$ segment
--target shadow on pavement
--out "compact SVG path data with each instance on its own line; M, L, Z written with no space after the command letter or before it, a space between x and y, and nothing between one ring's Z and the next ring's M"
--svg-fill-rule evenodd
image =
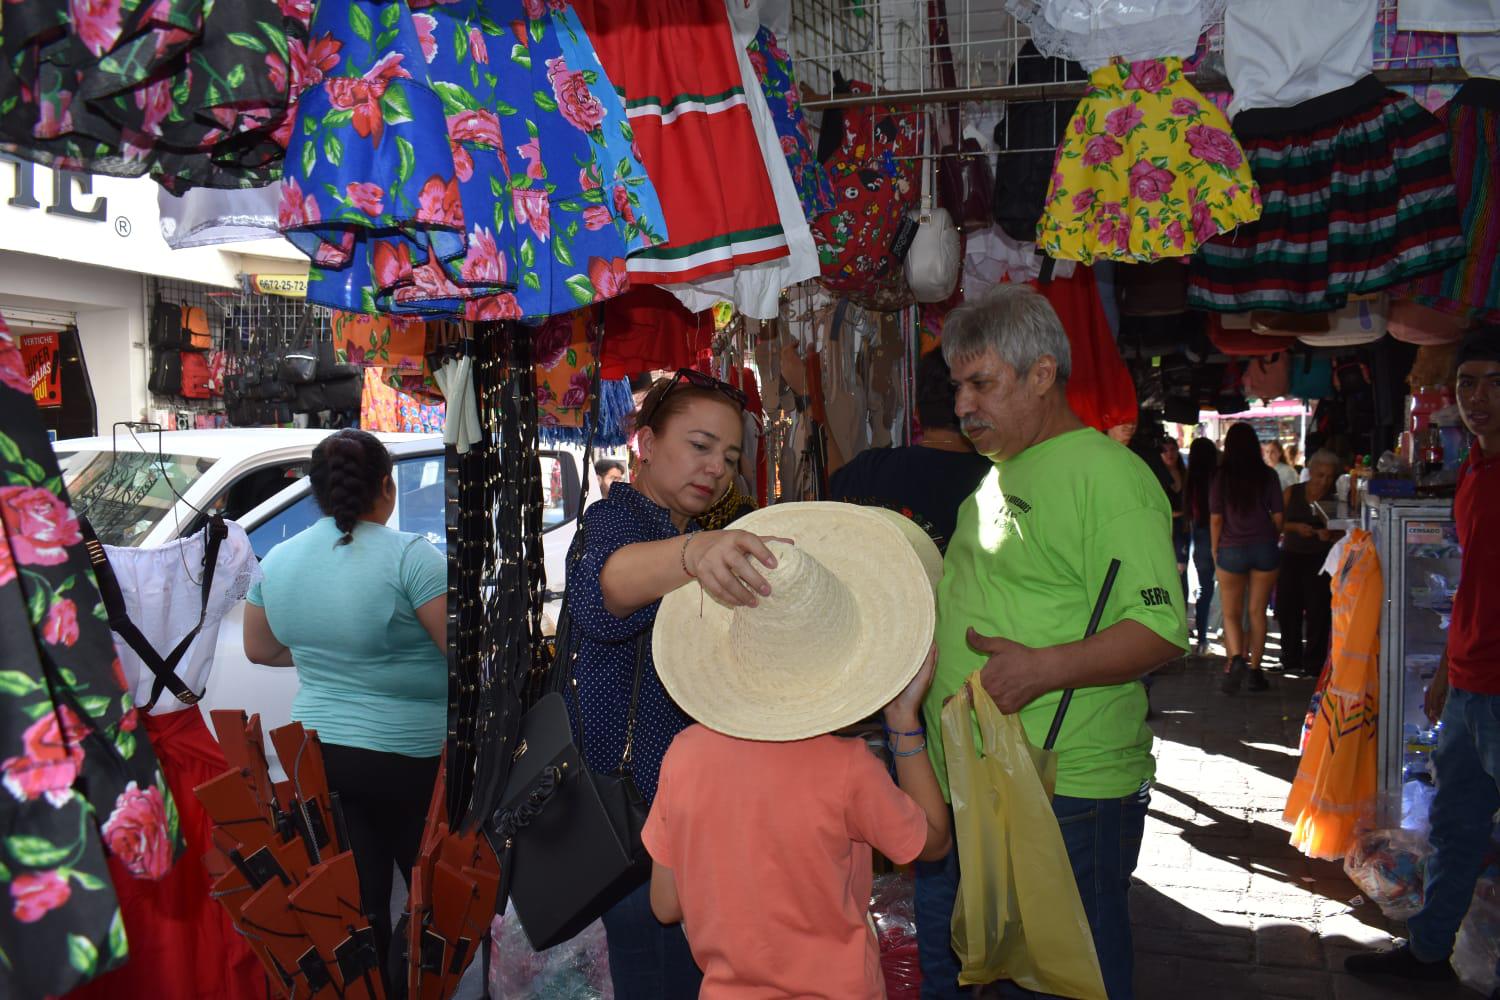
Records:
M1366 949L1367 944L1339 934L1320 937L1314 929L1291 921L1257 920L1253 928L1222 923L1210 916L1193 910L1151 886L1137 883L1130 892L1136 963L1136 995L1141 1000L1186 1000L1201 997L1223 1000L1387 1000L1421 997L1425 1000L1473 1000L1478 994L1458 984L1410 984L1361 980L1342 972L1344 956Z

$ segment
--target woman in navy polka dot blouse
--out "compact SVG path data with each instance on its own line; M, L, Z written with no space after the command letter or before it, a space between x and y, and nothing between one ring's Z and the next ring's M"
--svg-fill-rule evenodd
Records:
M725 491L741 456L744 395L739 390L696 372L685 370L656 383L643 401L638 418L639 470L633 483L619 482L584 515L584 554L566 578L569 609L579 646L575 667L588 766L603 773L617 770L623 757L637 637L653 628L662 596L696 578L711 597L728 606L752 606L771 591L757 566L776 564L762 537L741 531L696 531L694 521ZM679 924L664 928L651 913L647 883L604 915L616 1000L690 1000L697 997L702 979ZM647 805L654 799L661 761L670 743L690 722L667 696L648 653L633 736L630 772Z

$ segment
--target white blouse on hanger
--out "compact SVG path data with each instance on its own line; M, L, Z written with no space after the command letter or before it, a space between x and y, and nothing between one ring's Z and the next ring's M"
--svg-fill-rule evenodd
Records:
M1006 10L1028 26L1037 47L1043 55L1075 60L1091 71L1109 63L1115 56L1128 61L1168 57L1188 58L1195 53L1201 33L1222 15L1227 0L1006 0Z
M153 548L103 546L121 589L130 619L163 658L197 625L202 607L201 590L206 534L201 530L186 538ZM222 620L264 575L244 529L233 521L227 523L228 535L221 543L203 626L174 671L191 690L201 695L207 688ZM128 644L115 635L115 648L137 706L146 706L156 677ZM151 715L169 714L187 708L168 690L163 690Z
M1398 11L1398 30L1456 33L1488 33L1500 30L1500 0L1400 0Z
M1374 34L1379 0L1233 0L1225 16L1224 61L1234 96L1227 111L1230 117L1247 110L1290 106L1350 86L1374 71Z
M1461 66L1470 78L1481 78L1500 79L1500 34L1489 33L1487 34L1462 34L1458 36L1458 46Z

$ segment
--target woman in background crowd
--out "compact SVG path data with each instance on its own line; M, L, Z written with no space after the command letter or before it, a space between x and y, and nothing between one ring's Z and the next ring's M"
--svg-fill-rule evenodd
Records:
M1267 610L1280 570L1280 541L1284 501L1283 488L1276 472L1265 462L1255 430L1248 423L1235 423L1226 434L1224 455L1210 494L1210 528L1224 618L1224 630L1227 659L1221 689L1227 694L1237 693L1243 683L1255 692L1269 688L1260 666L1267 636ZM1249 628L1248 635L1243 621L1248 608Z
M1264 463L1275 471L1283 490L1287 489L1298 481L1297 473L1287 461L1285 452L1280 442L1274 439L1261 444L1261 451Z
M1187 570L1191 546L1191 527L1186 508L1186 492L1188 472L1176 439L1168 435L1163 437L1161 447L1161 457L1166 469L1167 477L1163 483L1172 510L1173 544L1182 585L1184 608L1188 600L1188 583Z
M1331 579L1321 571L1333 544L1343 533L1329 530L1326 505L1334 503L1333 486L1342 469L1337 455L1327 450L1318 450L1308 461L1309 480L1290 487L1285 493L1282 571L1278 582L1276 614L1281 627L1282 665L1285 671L1319 673L1328 655L1331 625Z
M1209 649L1209 625L1211 606L1215 590L1215 565L1212 547L1210 504L1211 489L1218 470L1219 450L1211 438L1201 437L1195 440L1190 449L1187 467L1187 481L1184 498L1191 535L1191 553L1199 587L1197 598L1194 602L1197 656L1207 656Z

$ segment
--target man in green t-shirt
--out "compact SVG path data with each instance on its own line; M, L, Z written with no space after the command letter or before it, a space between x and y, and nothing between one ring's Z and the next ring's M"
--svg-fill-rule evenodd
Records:
M1065 689L1076 689L1054 748L1058 754L1056 813L1069 852L1111 1000L1132 997L1133 956L1126 894L1139 852L1154 765L1142 677L1187 649L1187 629L1172 541L1169 502L1147 465L1128 449L1082 423L1067 405L1070 341L1050 303L1027 285L1007 285L950 313L944 325L943 350L957 386L956 408L964 433L995 466L961 508L938 594L938 669L924 709L927 731L938 733L941 706L975 671L1002 712L1018 713L1032 743L1042 746ZM1112 560L1120 562L1096 635L1084 637ZM928 869L917 892L926 909L941 909L940 889ZM947 778L941 740L927 741L940 780Z

